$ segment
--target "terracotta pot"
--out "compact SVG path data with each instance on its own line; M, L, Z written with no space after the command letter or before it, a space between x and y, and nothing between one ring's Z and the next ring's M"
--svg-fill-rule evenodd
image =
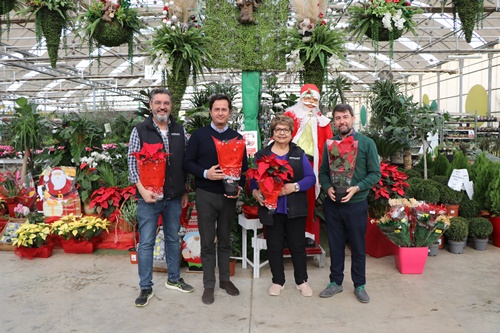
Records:
M459 215L459 205L448 205L448 204L444 206L446 207L448 214L448 216L453 217L458 217Z
M137 248L131 248L127 251L129 251L130 260L131 264L138 264L138 253L136 249Z
M230 259L230 263L229 261L230 267L230 276L234 276L235 274L236 264L236 260L234 259Z

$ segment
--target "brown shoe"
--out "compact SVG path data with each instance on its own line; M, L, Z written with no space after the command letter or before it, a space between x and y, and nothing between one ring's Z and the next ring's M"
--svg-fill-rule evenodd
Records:
M205 288L202 297L202 301L203 303L208 305L213 303L214 301L214 288Z
M220 281L220 287L221 289L225 289L228 295L235 296L239 295L239 291L231 281Z

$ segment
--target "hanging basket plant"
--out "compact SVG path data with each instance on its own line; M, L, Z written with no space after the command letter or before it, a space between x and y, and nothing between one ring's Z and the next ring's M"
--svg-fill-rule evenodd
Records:
M0 15L4 15L8 13L14 9L15 5L17 0L0 0Z
M103 45L109 47L115 47L129 42L132 37L133 31L131 28L123 26L119 23L115 21L110 22L100 21L96 27L93 36L94 40L100 45Z
M72 23L69 15L69 11L75 11L75 2L71 0L39 0L30 2L26 8L19 13L22 15L28 14L27 23L34 14L35 16L35 31L37 42L40 46L42 36L45 37L46 45L52 68L56 68L58 57L58 53L62 35L65 28L66 28Z
M164 82L172 93L172 108L171 112L174 117L177 117L180 110L181 104L188 82L190 75L192 75L195 86L198 75L203 75L205 69L209 70L208 65L213 58L209 52L211 43L211 38L206 36L198 20L195 15L181 15L187 12L189 2L183 1L178 1L181 10L178 17L185 17L184 21L180 22L174 14L165 5L164 10L165 17L160 25L156 29L153 35L148 53L151 61L158 70L162 73Z
M19 7L19 3L15 0L0 0L0 16L3 16L0 21L0 43L3 33L3 29L4 21L7 28L7 39L9 38L10 28L10 15L9 13L13 10L18 9L15 7Z
M343 54L346 50L345 44L346 40L343 29L338 29L335 25L331 10L327 9L325 1L322 5L312 3L305 5L300 1L291 1L294 20L293 19L294 26L288 30L287 40L283 45L282 50L287 56L287 70L291 73L300 71L302 82L306 84L314 84L322 91L324 80L328 70L334 67L332 60L338 61L338 65L344 58Z
M139 14L138 10L134 8L130 8L130 0L118 0L118 4L110 1L101 1L93 0L86 12L80 15L77 20L83 24L83 38L88 40L89 44L89 53L92 53L94 46L116 47L128 43L128 54L131 66L133 55L133 39L134 33L140 33L140 29L145 27L144 23L139 19Z
M453 17L456 24L456 20L457 14L462 26L462 30L465 36L465 40L469 43L471 42L472 35L475 25L483 21L483 10L484 0L452 0L451 3L453 7ZM443 2L444 7L445 2Z
M348 24L353 38L355 42L362 43L364 35L372 40L372 45L375 51L378 52L378 42L382 41L389 42L389 57L392 58L394 41L401 37L405 33L409 31L415 35L416 22L412 18L412 16L423 11L416 7L412 7L409 1L389 0L364 0L363 2L350 6L348 10L349 16Z

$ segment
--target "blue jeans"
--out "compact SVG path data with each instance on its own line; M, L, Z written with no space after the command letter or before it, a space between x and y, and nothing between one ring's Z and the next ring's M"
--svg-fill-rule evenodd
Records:
M180 271L179 267L180 261L180 246L178 233L180 228L180 219L182 211L181 196L170 200L160 200L154 203L147 203L142 199L138 199L137 218L138 216L138 227L140 242L138 248L138 270L140 281L140 289L147 289L153 286L152 278L153 266L153 251L155 243L158 224L158 218L161 213L162 217L167 267L168 269L168 280L173 281L177 281L180 277Z

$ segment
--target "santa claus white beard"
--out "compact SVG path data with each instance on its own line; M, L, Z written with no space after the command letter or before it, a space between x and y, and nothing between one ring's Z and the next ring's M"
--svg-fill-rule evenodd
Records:
M63 188L66 184L66 178L64 174L54 173L53 173L51 177L51 183L53 184L53 188L56 190L59 190Z
M199 239L200 238L196 239L198 237L191 236L186 242L186 248L191 252L191 256L194 257L200 257L201 253L201 243Z
M304 106L314 108L318 107L317 106L317 104L312 102L302 102Z

